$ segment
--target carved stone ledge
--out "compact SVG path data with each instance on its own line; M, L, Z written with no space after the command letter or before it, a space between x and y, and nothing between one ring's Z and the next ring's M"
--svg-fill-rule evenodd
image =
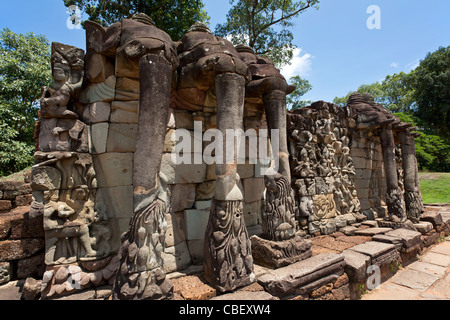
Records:
M312 256L312 242L301 238L299 235L291 239L282 241L273 241L264 239L255 235L250 238L252 245L252 252L253 258L256 264L271 268L281 268L308 258Z

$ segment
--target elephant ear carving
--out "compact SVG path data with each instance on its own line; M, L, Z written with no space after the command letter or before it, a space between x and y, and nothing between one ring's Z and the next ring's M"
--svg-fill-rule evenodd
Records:
M121 23L119 22L114 24L107 28L104 27L98 23L91 21L85 21L86 37L86 44L88 50L92 50L98 53L108 56L113 57L116 55L116 51L119 46L121 33Z

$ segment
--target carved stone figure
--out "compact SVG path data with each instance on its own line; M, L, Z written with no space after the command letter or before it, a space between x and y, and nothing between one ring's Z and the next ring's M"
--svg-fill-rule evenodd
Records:
M264 177L266 188L266 206L265 213L263 213L263 220L262 224L263 230L263 237L268 240L281 241L290 239L294 236L296 229L295 217L296 213L294 193L290 185L289 179L279 173L272 175L267 175Z

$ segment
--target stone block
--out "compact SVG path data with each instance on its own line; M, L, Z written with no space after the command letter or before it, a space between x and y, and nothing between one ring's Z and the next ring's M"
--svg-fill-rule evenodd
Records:
M275 296L282 297L294 293L299 288L313 283L317 280L328 276L337 272L340 273L345 265L344 257L342 254L326 253L322 253L314 256L308 259L269 272L258 279L258 283L263 286L266 291Z
M209 200L214 198L215 194L215 181L206 181L202 183L201 183L196 186L196 200Z
M91 154L97 154L104 153L106 152L106 148L108 136L109 128L109 123L102 122L104 123L98 123L93 125L89 127L90 129L89 149Z
M398 253L395 246L396 245L375 241L368 241L368 242L358 245L348 249L368 256L371 258L371 264L375 264L379 266L386 264L398 259Z
M255 165L253 164L238 164L237 168L237 172L239 175L241 179L245 179L254 177L255 169Z
M36 279L41 279L45 271L46 266L45 265L45 254L41 253L31 257L19 260L17 264L17 275L18 279L25 279L29 277L32 277Z
M419 232L401 228L397 229L386 233L387 234L384 235L392 237L400 238L402 242L404 248L407 249L421 244L421 233Z
M111 110L110 123L133 123L138 124L139 100L133 101L113 101L111 104Z
M139 79L135 79L123 77L118 77L116 81L116 85L115 89L116 91L114 100L119 101L132 101L139 100L140 96L140 83Z
M186 241L193 264L198 265L202 265L204 262L204 239L198 239L194 240L188 240Z
M30 217L29 212L29 208L30 207L26 206L16 208L9 213L5 217L8 221L9 226L8 235L10 240L15 240L37 238L44 238L43 219L42 215L34 217ZM4 220L0 216L0 221Z
M98 186L100 188L107 188L121 186L128 186L132 185L133 165L133 153L103 153L105 154L93 155L94 166L97 178Z
M12 202L9 200L0 200L0 212L3 211L7 211L12 209Z
M102 188L98 188L96 194L96 201L95 208L107 214L108 218L130 219L133 214L133 186L118 186L120 187Z
M173 212L166 215L166 222L168 226L165 236L165 243L167 247L175 246L186 240L184 228L185 223L184 222L184 212Z
M194 207L199 210L208 210L210 209L212 204L212 200L206 200L202 201L195 201Z
M250 203L260 201L263 197L263 193L265 189L264 180L263 178L248 178L242 180L244 191L244 200L246 203Z
M343 216L346 220L347 221L347 225L349 225L349 226L357 222L357 218L352 214L344 214Z
M206 283L198 276L187 276L177 279L171 280L173 284L173 289L174 293L178 294L185 300L208 300L216 296L216 290L212 287Z
M111 103L107 102L96 102L87 106L83 113L83 121L88 124L92 124L104 122L108 122L110 117L111 111Z
M244 219L247 227L249 226L253 226L259 224L262 219L262 213L264 209L262 206L262 201L258 201L256 202L248 203L244 203L243 210Z
M17 196L13 202L15 207L26 206L32 205L31 204L33 200L32 194L28 194L26 195L21 195Z
M426 212L421 216L419 220L422 221L430 222L432 223L434 228L436 228L441 225L443 224L443 220L441 214L437 212Z
M175 126L177 129L181 129L194 130L194 121L191 112L182 110L174 110L175 122Z
M188 267L192 263L191 259L187 245L185 241L184 241L174 246L168 247L165 250L163 260L164 258L164 269L166 273L174 272L175 271L182 270Z
M30 257L36 253L44 248L44 239L41 238L37 239L32 239L10 240L0 241L0 262L18 260Z
M110 123L109 128L107 143L107 152L111 153L114 152L122 153L135 152L136 148L136 141L137 137L138 125L136 124L118 123Z
M344 227L338 230L343 233L347 236L353 236L358 229L359 228L357 228L353 226L348 226Z
M308 240L305 240L298 236L288 240L280 241L272 241L261 238L257 236L252 236L250 240L252 244L252 255L256 264L270 268L280 268L306 259L312 256L312 242Z
M0 262L0 285L7 283L12 280L13 274L13 270L12 263L10 262Z
M344 250L343 253L346 265L345 266L345 271L349 277L350 281L354 283L360 283L364 281L367 276L366 273L367 269L370 264L370 256L351 250Z
M378 228L370 228L361 230L357 230L355 233L355 235L364 236L372 236L380 234L384 234L393 230L390 228L380 228L376 227Z
M109 76L104 82L92 84L88 86L82 91L80 96L79 101L84 104L88 104L102 101L105 102L109 102L114 100L115 95L116 77L114 76Z
M433 230L433 225L431 222L423 221L416 224L414 224L414 226L418 232L422 233L420 234L425 234Z
M206 175L206 163L196 164L176 164L172 159L172 153L164 153L162 157L161 166L161 171L166 175L169 184L175 184L182 183L186 184L193 183L201 183L205 181ZM194 155L191 156L194 157Z
M196 184L174 184L171 188L171 204L173 212L177 212L192 208L195 202L196 198Z
M186 240L199 240L204 239L206 228L208 223L210 211L208 210L201 210L193 209L191 210L184 210L184 217L185 224Z
M241 290L243 291L238 291L231 293L224 294L210 299L211 300L224 300L228 301L237 300L243 301L250 300L254 301L271 300L278 300L278 299L267 292L263 291L249 291Z

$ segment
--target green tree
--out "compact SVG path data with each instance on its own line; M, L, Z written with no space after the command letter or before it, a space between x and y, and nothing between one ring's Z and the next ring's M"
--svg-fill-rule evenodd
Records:
M258 55L264 55L268 57L278 66L287 64L292 58L295 47L292 43L294 37L291 29L293 26L293 20L303 12L310 8L318 8L319 0L291 1L293 0L230 0L230 4L233 5L227 15L227 21L223 24L217 25L215 33L222 37L231 36L231 40L235 45L240 44L246 44L253 48Z
M130 18L133 14L140 13L144 13L151 17L157 27L162 29L166 32L176 41L180 39L196 21L201 21L206 23L209 19L204 8L204 4L202 0L125 0L121 1L101 0L63 0L66 8L75 5L79 7L82 12L86 13L91 21L94 21L106 26L110 25L125 18Z
M376 103L382 103L382 102L384 98L384 93L382 85L378 82L369 85L365 84L360 86L357 90L357 92L362 93L369 93L373 96ZM354 91L350 91L346 96L342 97L335 97L333 101L333 103L341 106L345 106L347 103L348 99L350 96Z
M361 93L370 93L374 98L375 102L383 105L387 109L392 112L413 112L415 105L415 91L412 84L413 72L408 74L401 72L402 73L387 76L381 83L377 82L370 84L363 84L356 90ZM346 105L348 99L353 91L351 91L344 97L337 97L332 101L336 104L341 105Z
M420 65L415 69L412 81L415 89L414 96L417 106L417 110L414 115L423 120L436 135L450 139L450 46L446 47L441 47L436 51L427 55L425 59L421 61Z
M382 83L381 86L383 94L382 103L386 108L392 112L412 112L415 107L415 91L412 82L414 71L407 74L403 72L398 73L400 74L388 75Z
M302 95L303 96L312 89L312 86L308 80L300 78L299 74L290 78L291 84L296 86L296 88L291 94L287 96L287 104L289 109L294 110L299 109L306 106L312 102L308 100L301 100Z
M24 34L17 34L6 28L0 32L0 158L0 175L8 174L22 169L32 163L34 147L34 125L38 117L39 101L42 86L49 86L52 82L50 62L51 49L48 40L43 36L37 36L32 33Z
M404 113L393 113L403 122L411 123L419 129L415 131L421 133L419 137L415 139L416 154L419 170L430 170L440 172L450 171L450 141L444 139L438 136L424 132L423 125L424 122L420 119L410 114Z

